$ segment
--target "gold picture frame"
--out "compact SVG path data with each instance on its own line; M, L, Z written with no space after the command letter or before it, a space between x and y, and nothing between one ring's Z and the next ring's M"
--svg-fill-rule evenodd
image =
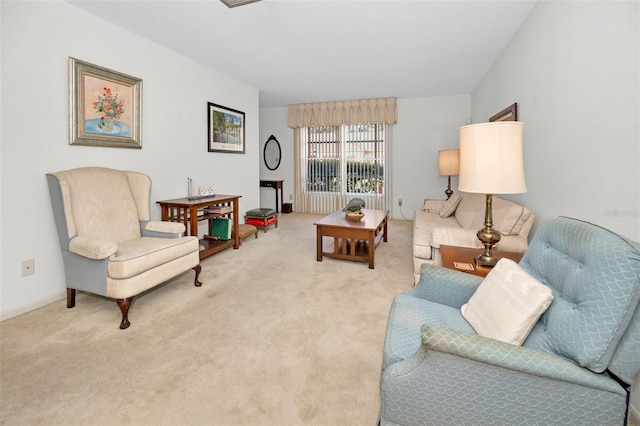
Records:
M489 118L489 122L510 121L517 121L517 103L513 103L513 104L509 106L501 111L495 114Z
M141 134L142 86L141 79L70 57L69 62L70 106L70 145L76 145L114 147L142 149Z

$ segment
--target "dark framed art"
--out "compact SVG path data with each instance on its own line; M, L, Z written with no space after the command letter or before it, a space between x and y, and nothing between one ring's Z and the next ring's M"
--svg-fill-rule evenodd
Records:
M245 154L245 113L237 110L208 102L208 152L220 152Z
M513 104L509 106L501 111L495 114L489 118L489 122L504 121L517 121L517 103L513 103Z
M69 57L70 99L70 145L79 145L115 147L141 149L141 139L142 80L138 78Z

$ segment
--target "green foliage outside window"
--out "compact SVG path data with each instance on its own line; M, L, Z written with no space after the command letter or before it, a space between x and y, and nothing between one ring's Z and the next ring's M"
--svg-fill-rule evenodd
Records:
M347 176L346 180L347 188L347 193L382 193L384 182L384 173L383 166L369 161L347 161ZM340 192L340 160L334 159L310 159L308 162L308 178L307 187L309 191L316 192Z

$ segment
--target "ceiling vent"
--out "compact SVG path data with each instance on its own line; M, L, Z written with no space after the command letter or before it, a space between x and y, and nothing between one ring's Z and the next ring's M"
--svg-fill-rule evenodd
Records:
M223 3L227 6L227 7L232 8L249 4L256 2L261 0L219 0Z

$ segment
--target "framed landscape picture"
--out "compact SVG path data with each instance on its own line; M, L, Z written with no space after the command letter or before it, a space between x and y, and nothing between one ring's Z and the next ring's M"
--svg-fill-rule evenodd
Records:
M517 103L514 103L501 111L495 114L489 118L489 122L504 121L517 121Z
M245 114L243 112L208 102L208 152L215 152L236 153L245 154Z
M141 149L141 126L142 80L137 78L69 57L70 101L70 145L77 145L119 147Z

